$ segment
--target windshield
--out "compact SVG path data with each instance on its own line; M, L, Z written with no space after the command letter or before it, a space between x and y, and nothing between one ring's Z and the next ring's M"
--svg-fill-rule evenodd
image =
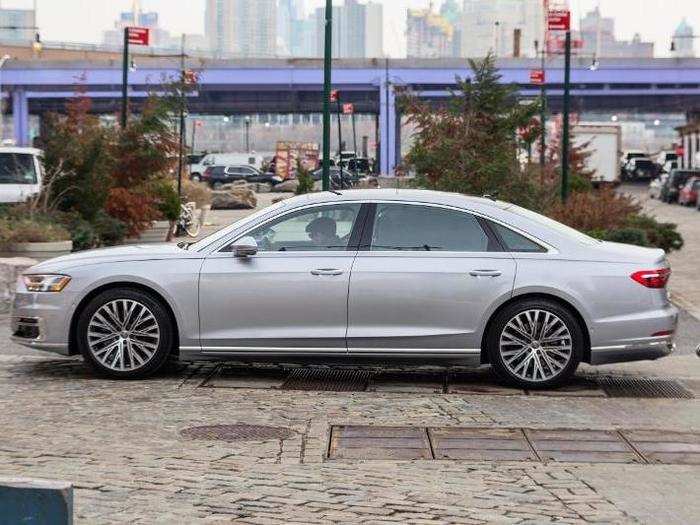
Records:
M193 251L197 251L206 247L228 234L232 230L237 229L249 223L253 222L260 217L268 213L282 208L287 204L284 200L266 207L227 226L183 248Z
M34 160L34 155L30 154L14 153L0 153L0 184L37 184L37 177Z
M515 205L512 205L508 210L540 224L561 234L579 242L590 245L597 244L602 242L577 230L545 216Z

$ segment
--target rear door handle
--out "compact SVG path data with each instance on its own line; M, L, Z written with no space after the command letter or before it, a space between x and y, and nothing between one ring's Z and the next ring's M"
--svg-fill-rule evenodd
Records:
M310 271L312 275L323 276L335 276L343 274L343 270L339 269L329 268L324 268L320 269L316 269Z
M496 277L501 276L502 272L498 270L473 270L469 272L470 275L476 277Z

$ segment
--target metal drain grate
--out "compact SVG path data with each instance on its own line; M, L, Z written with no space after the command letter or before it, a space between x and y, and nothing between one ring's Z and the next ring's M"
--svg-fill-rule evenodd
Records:
M180 431L181 435L186 438L196 440L216 440L229 442L238 441L252 441L281 440L289 438L295 435L295 432L288 428L256 425L235 424L231 425L220 425L198 426L186 428Z
M675 380L651 378L625 377L624 376L602 376L597 380L600 385L610 397L658 398L692 399L696 396L692 392Z
M290 371L288 376L281 388L285 390L324 391L347 392L362 391L366 390L369 380L372 375L370 371L350 369L301 368L297 368Z

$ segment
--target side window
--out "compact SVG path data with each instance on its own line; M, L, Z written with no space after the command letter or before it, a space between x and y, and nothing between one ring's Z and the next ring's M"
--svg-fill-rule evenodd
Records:
M469 213L437 207L406 204L378 204L376 213L371 246L371 251L441 251L484 252L488 251L489 239L476 218Z
M489 225L499 237L503 243L506 251L515 252L546 252L547 250L538 244L508 228L497 223L489 221Z
M361 204L349 204L309 208L289 214L259 227L246 234L254 237L261 252L292 251L341 251L347 249L354 226L360 211Z

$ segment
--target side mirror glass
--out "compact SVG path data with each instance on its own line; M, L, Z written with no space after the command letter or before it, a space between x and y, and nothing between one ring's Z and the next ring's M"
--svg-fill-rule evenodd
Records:
M258 246L256 241L252 236L247 236L238 240L232 244L232 251L235 257L245 257L255 255L258 251Z

